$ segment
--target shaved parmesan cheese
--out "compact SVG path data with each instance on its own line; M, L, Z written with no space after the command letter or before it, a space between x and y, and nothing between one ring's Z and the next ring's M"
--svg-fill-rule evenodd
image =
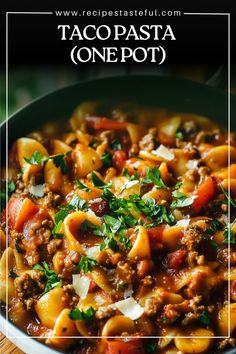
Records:
M139 305L133 297L129 297L129 298L119 301L114 304L117 309L123 314L133 320L135 320L142 316L142 315L144 312L144 308Z
M136 185L139 184L139 180L132 180L134 181L130 181L125 184L124 189L128 189L131 188Z
M175 224L177 225L185 228L189 225L190 221L190 219L186 219L188 218L180 220Z
M33 186L33 185L29 187L29 192L36 197L43 197L44 195L44 184L41 184L37 185Z
M186 165L187 165L188 169L194 169L198 167L198 160L189 160Z
M72 283L73 286L77 295L78 295L83 299L86 297L88 292L91 280L86 276L82 276L78 274L73 274L72 277L73 280Z
M157 149L152 151L152 155L153 154L166 160L169 161L173 160L175 157L175 155L167 148L163 145L161 144Z
M86 251L86 255L91 258L96 258L96 257L100 251L100 246L92 246L94 247L87 248Z

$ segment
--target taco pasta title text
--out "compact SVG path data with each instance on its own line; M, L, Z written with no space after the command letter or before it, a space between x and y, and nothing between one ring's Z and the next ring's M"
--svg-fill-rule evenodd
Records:
M97 26L92 24L82 28L77 25L70 25L64 24L62 25L58 25L57 29L60 34L60 39L63 41L78 41L78 44L74 45L70 52L70 57L73 63L77 65L80 63L97 62L97 61L109 63L119 62L124 63L131 60L137 63L147 62L156 63L160 65L166 60L166 51L162 45L154 46L135 46L135 48L127 46L103 46L102 48L98 48L92 45L90 46L84 46L79 44L90 40L91 44L96 40L103 41L109 40L115 43L122 41L122 43L128 43L129 40L136 41L143 43L143 41L157 41L159 43L163 41L176 40L174 33L170 25L142 25L137 28L133 25L126 26L122 25L111 25L113 26L103 25Z

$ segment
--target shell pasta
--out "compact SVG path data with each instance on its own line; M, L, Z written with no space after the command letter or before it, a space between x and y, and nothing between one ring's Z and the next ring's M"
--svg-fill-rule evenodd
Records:
M8 311L9 319L29 335L37 337L46 344L63 351L85 354L211 353L221 352L236 345L236 140L232 132L229 144L227 131L207 118L191 114L172 113L162 110L130 104L109 105L103 102L84 102L79 105L65 123L51 122L15 142L9 152L9 170L13 172L10 180L1 182L1 238L0 283L2 311Z

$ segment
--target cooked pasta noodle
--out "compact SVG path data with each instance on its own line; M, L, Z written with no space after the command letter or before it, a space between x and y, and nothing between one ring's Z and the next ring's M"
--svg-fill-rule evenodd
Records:
M67 352L75 350L76 354L141 354L214 353L235 345L236 323L236 148L234 136L229 148L227 132L207 118L189 114L171 114L166 111L132 105L116 105L111 109L102 102L84 102L77 107L64 130L59 129L57 124L48 122L42 129L16 141L9 152L9 173L11 180L7 181L9 198L6 207L2 201L0 239L3 246L0 264L0 284L2 308L8 311L10 320L30 335L37 336L48 345ZM228 215L228 203L232 205L230 219ZM228 295L228 275L230 283L230 292ZM228 156L232 161L228 167ZM226 337L221 340L213 337Z

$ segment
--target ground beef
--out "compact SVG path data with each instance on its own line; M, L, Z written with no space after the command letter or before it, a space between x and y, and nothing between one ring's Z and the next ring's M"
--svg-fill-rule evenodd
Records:
M147 134L144 136L143 137L139 143L139 146L141 150L145 150L150 151L154 150L157 146L157 129L155 128L151 128L150 130L149 128L148 134Z
M136 277L136 272L134 269L133 265L130 263L122 261L119 261L117 265L116 274L118 279L127 284L130 283L134 282Z
M203 255L199 255L198 252L194 251L189 251L187 257L187 262L190 267L193 267L197 265L204 265L205 263L205 256Z
M159 295L151 297L147 299L146 299L144 307L144 311L147 316L152 316L156 314L162 308L164 303L163 300L162 296L161 295L157 296Z
M226 339L219 341L217 348L221 353L224 350L228 349L232 347L236 347L236 339L234 338L226 338Z
M54 254L57 250L61 244L62 242L62 240L60 239L52 239L48 244L47 246L47 250L49 254Z
M24 232L24 236L22 240L22 244L23 248L26 252L25 257L29 265L33 265L39 262L40 258L40 254L39 247L44 246L46 247L47 243L48 244L52 234L53 222L49 219L45 219L41 221L37 221L31 225L31 227Z
M182 239L181 240L181 244L187 247L188 251L193 251L197 250L199 245L205 240L204 235L204 231L197 225L190 225L186 230Z
M55 193L51 192L47 186L45 189L45 192L46 194L43 199L43 205L48 208L54 207L52 208L54 208L58 207L61 203L62 199L60 195Z
M80 298L79 295L77 295L74 288L72 284L68 284L64 286L63 287L63 288L66 299L69 299L70 301L69 306L73 308L74 307L78 304Z
M21 194L25 192L24 191L26 187L26 186L23 181L22 178L22 174L18 174L16 179L15 182L16 190L15 188L15 193L23 195ZM28 190L28 188L26 192L27 194Z
M96 312L95 317L100 320L106 318L108 318L114 315L115 313L115 312L114 308L109 305L107 306L100 306Z
M224 213L227 213L228 209L228 205L226 204L222 204L225 199L224 195L223 194L219 194L212 200L207 203L208 204L204 206L202 210L203 210L203 215L208 216L212 218L218 218L222 215L222 211Z
M178 320L181 315L185 313L191 312L196 313L198 312L199 305L203 297L199 296L195 296L193 299L189 300L185 300L181 303L177 304L168 304L164 306L163 314L162 318L163 318L165 323L168 324L173 323ZM202 305L200 308L201 312L202 310L203 312L204 308Z
M79 253L72 250L71 249L64 259L64 264L66 272L75 272L76 265L79 263L80 256Z
M27 309L30 309L33 305L38 296L38 295L42 293L45 287L45 280L44 273L38 270L32 270L28 273L24 273L15 279L14 283L17 296L27 307Z

